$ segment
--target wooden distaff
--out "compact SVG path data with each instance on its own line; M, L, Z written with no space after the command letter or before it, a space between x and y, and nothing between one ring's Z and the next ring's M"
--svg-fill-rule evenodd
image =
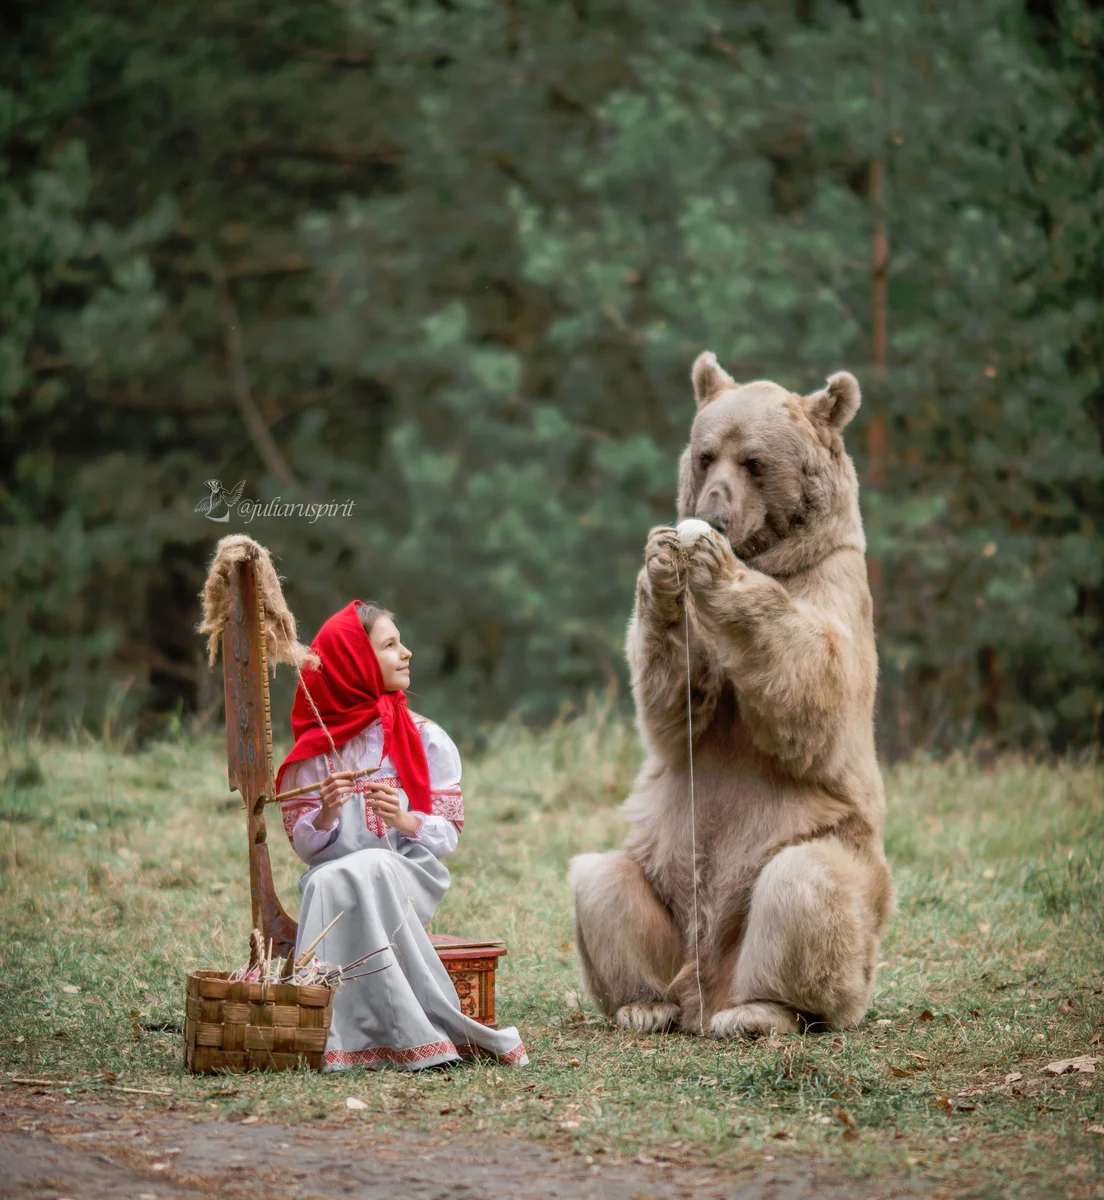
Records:
M266 945L271 938L275 956L286 957L294 948L298 926L282 906L274 887L268 851L264 806L275 795L265 611L258 595L257 565L261 547L257 547L227 572L228 610L222 633L229 787L240 792L246 809L253 928L260 929Z

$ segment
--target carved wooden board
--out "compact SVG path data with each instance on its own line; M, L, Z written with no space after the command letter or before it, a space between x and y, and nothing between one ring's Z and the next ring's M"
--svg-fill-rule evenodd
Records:
M298 926L281 905L272 880L264 812L265 799L275 794L272 746L270 698L263 611L257 599L254 561L249 559L239 565L231 580L231 611L223 632L223 652L229 786L240 793L246 806L253 927L261 930L267 944L271 937L274 955L284 957L293 950Z

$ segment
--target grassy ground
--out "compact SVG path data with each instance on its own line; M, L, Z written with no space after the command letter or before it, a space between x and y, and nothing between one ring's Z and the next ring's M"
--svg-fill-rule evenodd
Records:
M1083 1054L1103 1055L1104 1001L1104 781L1098 767L1045 767L1008 759L983 769L967 760L901 766L889 772L888 846L901 906L887 939L872 1012L858 1031L723 1045L683 1036L642 1037L611 1030L571 994L577 985L565 867L572 852L616 845L623 833L617 806L636 768L635 736L618 721L593 715L535 738L504 727L482 760L469 763L465 783L469 816L435 931L506 938L510 951L499 977L499 1020L519 1025L533 1064L521 1071L474 1065L425 1077L398 1073L191 1078L182 1071L180 1033L155 1028L182 1019L182 977L188 967L235 967L245 958L248 912L243 817L225 782L223 743L216 736L159 743L136 755L105 743L5 741L0 748L0 1080L16 1076L65 1081L66 1094L208 1113L505 1132L559 1140L586 1154L676 1161L704 1156L734 1169L789 1155L834 1166L842 1173L912 1178L921 1195L1104 1196L1104 1071L1049 1078L1046 1063ZM276 822L270 839L281 894L293 902L298 868ZM348 1095L368 1103L362 1113L345 1110ZM121 1086L172 1093L164 1096L120 1091Z

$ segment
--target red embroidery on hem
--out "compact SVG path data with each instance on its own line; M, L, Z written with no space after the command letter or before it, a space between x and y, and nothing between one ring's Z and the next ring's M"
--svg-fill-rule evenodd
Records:
M325 1065L329 1066L352 1067L384 1062L396 1065L403 1065L419 1062L449 1054L458 1055L457 1047L450 1041L445 1040L407 1049L397 1049L389 1047L372 1047L357 1051L326 1051L324 1057Z
M471 1043L458 1044L456 1048L458 1053L466 1059L473 1059L481 1057L491 1058L503 1065L524 1065L528 1063L528 1056L523 1042L519 1041L516 1047L502 1055Z
M502 1056L472 1043L455 1044L447 1039L433 1043L408 1049L397 1049L389 1047L372 1047L357 1051L326 1051L324 1057L325 1065L344 1068L384 1063L395 1065L407 1065L451 1054L468 1059L483 1057L494 1059L504 1065L523 1065L528 1062L525 1046L522 1042Z

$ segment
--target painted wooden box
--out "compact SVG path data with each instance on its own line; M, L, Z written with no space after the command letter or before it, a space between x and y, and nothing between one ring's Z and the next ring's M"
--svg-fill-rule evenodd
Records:
M431 935L430 939L454 983L463 1013L487 1026L495 1027L495 985L498 960L506 954L506 948L500 945L476 946L464 939L448 935Z

